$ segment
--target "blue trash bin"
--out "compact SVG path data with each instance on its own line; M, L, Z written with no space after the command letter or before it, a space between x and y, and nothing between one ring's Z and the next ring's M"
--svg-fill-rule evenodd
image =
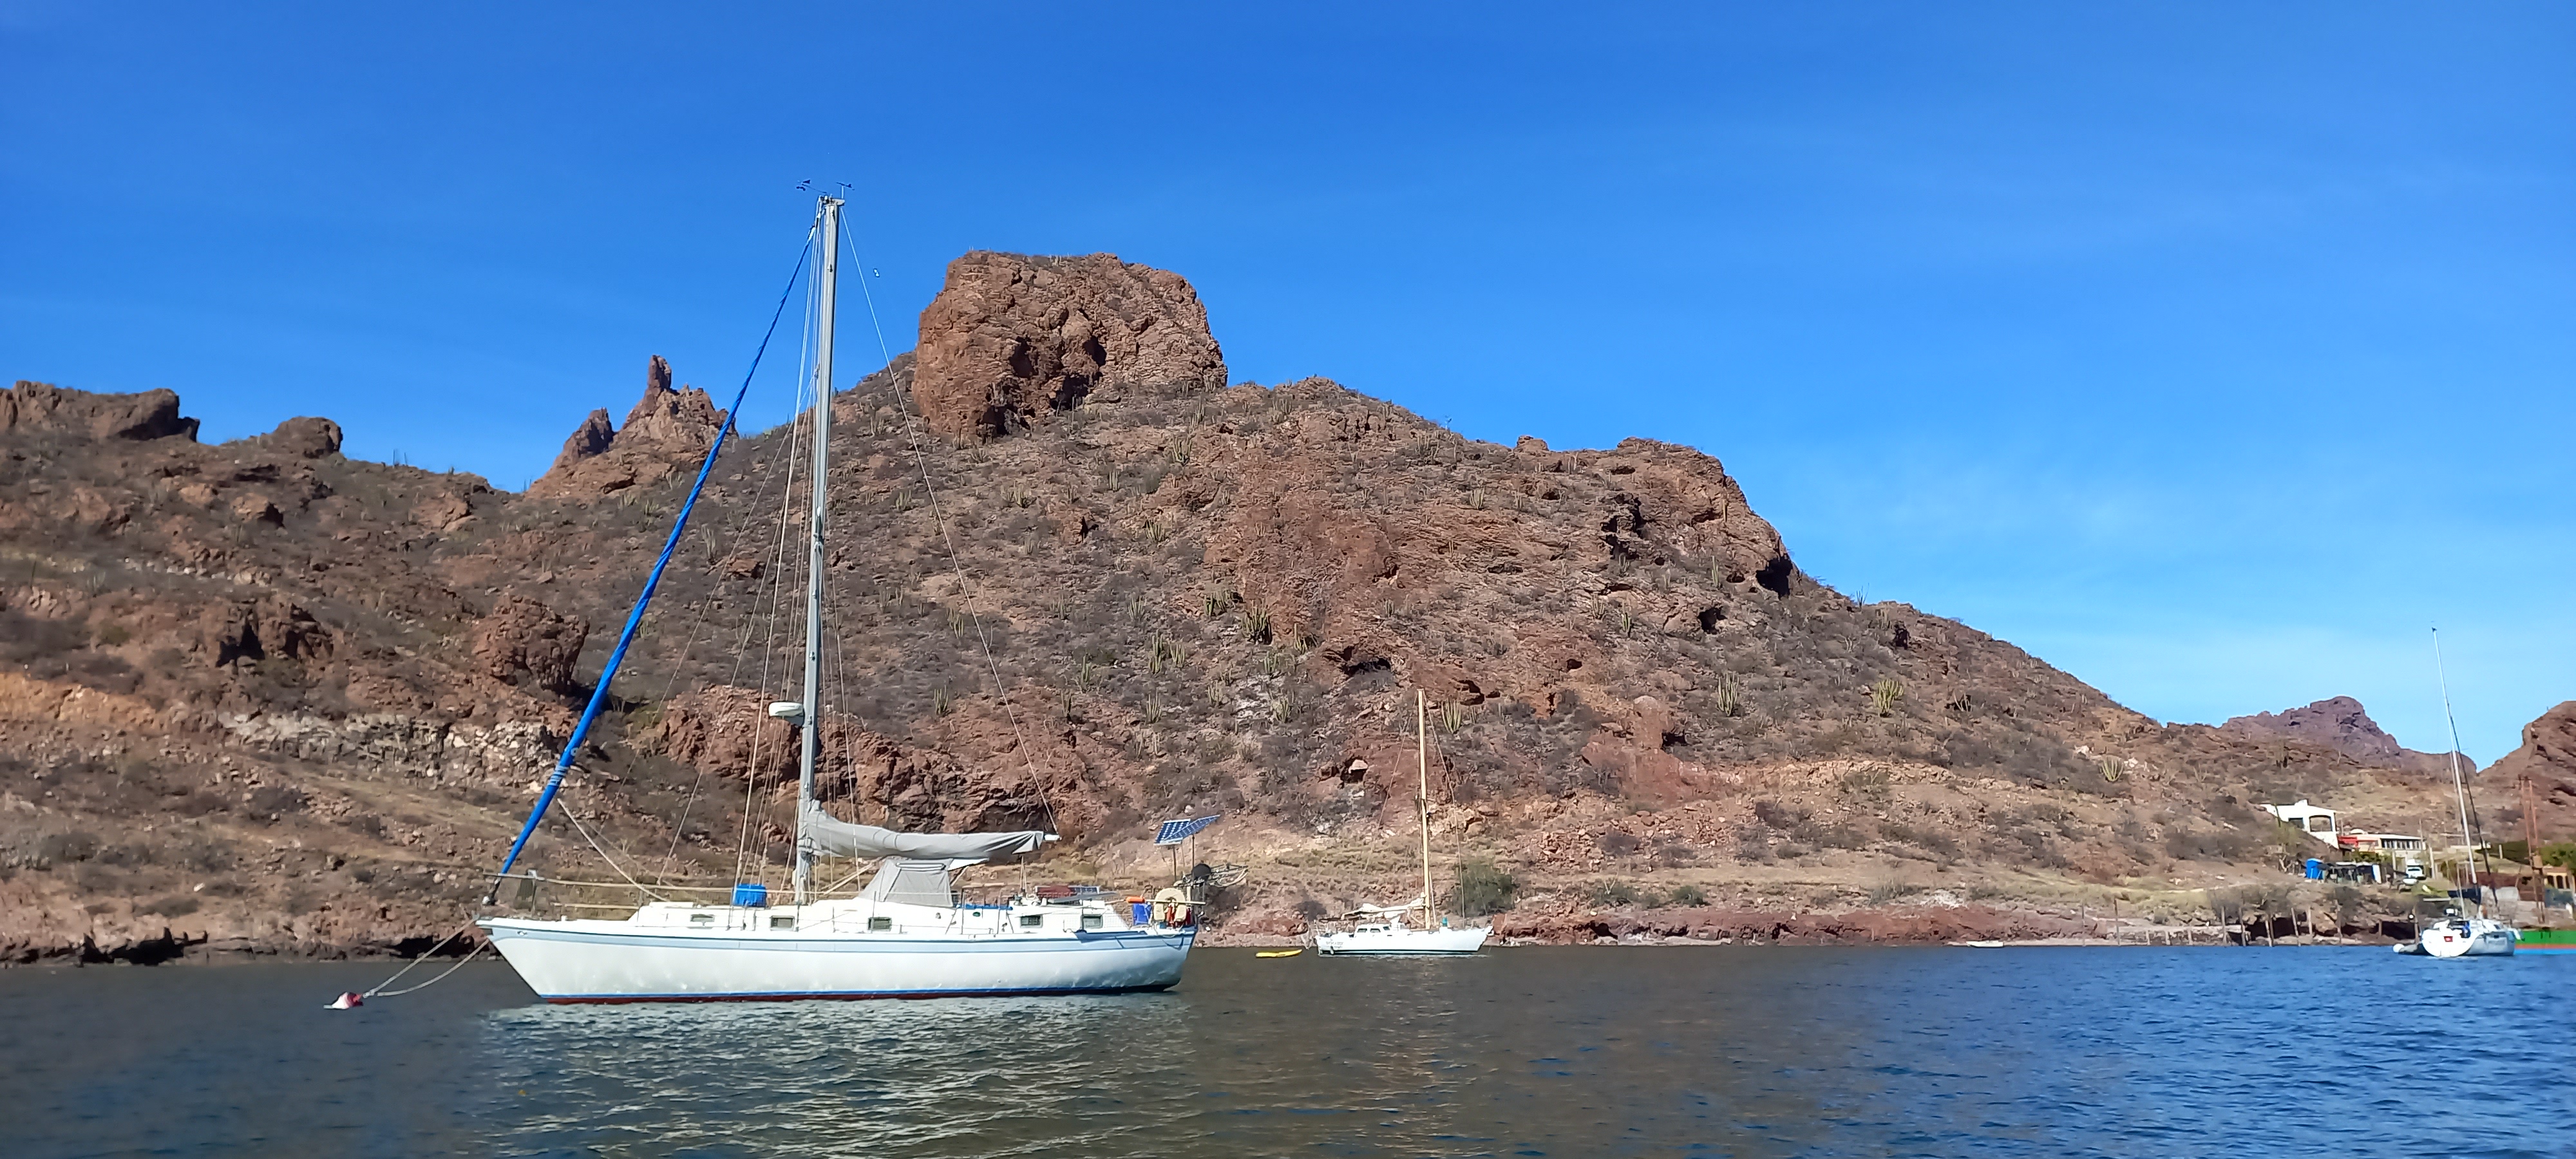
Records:
M2310 880L2323 880L2323 863L2321 859L2311 858L2305 861L2305 877Z

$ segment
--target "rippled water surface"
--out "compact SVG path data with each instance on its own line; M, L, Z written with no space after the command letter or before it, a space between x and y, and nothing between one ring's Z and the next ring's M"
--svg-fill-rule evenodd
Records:
M320 1008L332 994L380 980L381 964L0 971L0 1153L12 1155L1156 1155L2550 1155L2576 1155L2568 1006L2576 955L2451 962L2401 958L2382 949L1843 949L1673 947L1496 949L1469 960L1254 959L1250 951L1199 951L1181 988L1168 994L1095 998L613 1007L543 1007L502 966L471 966L440 987L337 1014Z

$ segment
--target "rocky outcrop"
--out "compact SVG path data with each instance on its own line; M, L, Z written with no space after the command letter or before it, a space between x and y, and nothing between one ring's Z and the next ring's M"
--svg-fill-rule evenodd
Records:
M2482 792L2489 804L2522 808L2522 783L2527 777L2531 784L2530 802L2538 814L2538 828L2544 842L2576 838L2576 701L2566 701L2552 708L2523 728L2521 746L2495 763L2481 778ZM2495 826L2497 834L2519 833L2521 826Z
M569 692L575 687L575 666L587 637L588 627L583 621L556 612L544 604L522 596L507 595L476 623L472 644L473 655L485 674L506 682L558 692Z
M308 610L285 598L273 596L252 601L222 603L211 606L202 619L201 650L210 664L220 668L242 661L271 658L306 660L328 659L333 650L333 635Z
M317 459L339 453L343 438L342 428L335 422L326 418L303 416L287 419L260 441L268 448L304 459Z
M148 440L169 437L195 438L200 424L179 414L179 399L174 391L159 389L132 394L100 394L60 388L46 383L18 380L11 391L0 397L0 432L49 433L89 440Z
M605 408L593 410L579 427L567 438L561 451L549 470L549 476L569 470L584 461L606 453L612 445L616 432L609 412Z
M1113 401L1132 393L1161 394L1219 389L1227 382L1223 359L1195 290L1178 275L1099 254L1065 258L976 251L951 262L944 288L922 314L913 395L931 429L958 439L992 437L1029 424L1048 414L1093 401Z
M567 440L550 470L530 485L530 496L566 499L591 499L651 484L698 463L719 433L727 417L705 391L684 385L674 390L670 366L658 354L649 361L645 392L629 413L623 427L611 427L606 410L594 410Z
M2338 751L2374 765L2449 776L2450 756L2406 749L2369 716L2357 698L2337 696L2296 708L2232 718L2220 726L2221 732L2251 740L2283 740L2307 743ZM2463 772L2476 772L2476 763L2463 755L2458 759Z

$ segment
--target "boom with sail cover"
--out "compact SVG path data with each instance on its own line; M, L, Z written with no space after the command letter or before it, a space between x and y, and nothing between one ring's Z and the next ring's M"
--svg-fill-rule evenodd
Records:
M800 829L807 856L833 856L863 859L900 858L975 861L1036 850L1049 836L1042 831L942 834L909 833L838 820L810 801L805 804Z

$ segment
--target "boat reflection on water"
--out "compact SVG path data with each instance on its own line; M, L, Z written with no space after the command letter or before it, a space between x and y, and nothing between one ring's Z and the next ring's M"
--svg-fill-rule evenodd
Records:
M768 1004L527 1005L484 1014L481 1061L507 1105L489 1110L494 1154L865 1155L880 1159L967 1155L1229 1156L1310 1150L1339 1155L1411 1155L1548 1145L1591 1154L1606 1095L1624 1103L1611 1117L1724 1135L1733 1117L1801 1137L1824 1109L1805 1083L1780 1084L1776 1064L1739 1069L1675 1041L1798 1041L1801 1057L1843 1057L1855 1048L1852 1028L1796 1017L1794 1033L1771 1012L1630 1002L1628 986L1597 994L1598 951L1545 951L1469 958L1256 959L1249 950L1207 954L1183 988L1160 994ZM1667 983L1703 977L1709 961L1681 951L1642 964ZM1726 977L1768 976L1767 963L1737 957ZM1658 1093L1635 1101L1637 1082Z
M484 1051L518 1123L500 1144L511 1153L681 1153L792 1155L899 1155L1135 1152L1156 1125L1153 1115L1111 1091L1190 1090L1194 1037L1177 1027L1194 1017L1192 1004L1171 995L955 999L853 1003L746 1003L517 1007L486 1015Z

